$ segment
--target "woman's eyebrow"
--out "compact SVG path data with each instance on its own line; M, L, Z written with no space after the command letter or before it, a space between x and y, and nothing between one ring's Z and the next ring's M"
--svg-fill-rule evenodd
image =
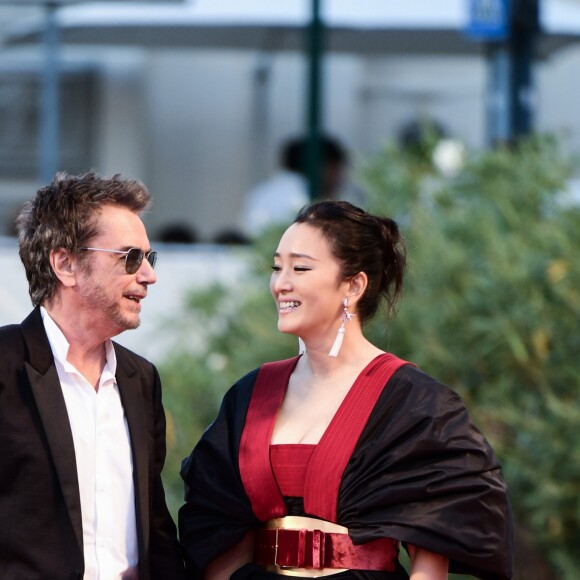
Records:
M319 261L319 260L307 254L301 253L290 253L290 257L293 258L303 258L315 261ZM275 257L280 257L280 253L275 251L274 256Z

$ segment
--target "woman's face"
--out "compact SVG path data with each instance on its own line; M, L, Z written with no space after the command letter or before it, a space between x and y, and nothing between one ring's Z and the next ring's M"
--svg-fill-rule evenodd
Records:
M343 301L348 295L348 282L339 281L339 264L331 252L330 245L318 229L303 223L298 223L290 226L283 235L274 256L273 272L271 277L270 288L278 308L278 329L282 332L294 334L306 340L319 340L328 342L330 346L340 325L340 316L343 310Z

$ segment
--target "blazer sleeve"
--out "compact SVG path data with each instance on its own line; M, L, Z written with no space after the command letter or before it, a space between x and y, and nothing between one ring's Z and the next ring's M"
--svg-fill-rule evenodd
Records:
M154 455L150 485L151 495L149 558L151 580L184 579L184 566L178 541L176 527L167 508L161 475L166 455L166 421L161 396L161 385L159 375L156 368L152 365L153 371L152 403L154 420L153 425Z

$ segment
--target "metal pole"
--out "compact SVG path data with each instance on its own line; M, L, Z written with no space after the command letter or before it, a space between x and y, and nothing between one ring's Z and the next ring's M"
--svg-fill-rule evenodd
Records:
M510 39L510 49L512 62L510 96L511 120L511 127L512 137L517 138L529 134L532 129L534 99L533 94L532 72L534 55L533 53L536 37L539 30L539 0L516 0L513 5L512 22L512 33Z
M511 121L512 109L510 105L510 85L512 62L507 48L504 44L492 43L488 48L489 85L488 90L487 115L487 145L491 146L508 141L511 136L512 119Z
M499 43L491 43L489 47L490 81L488 111L488 144L493 146L499 143L512 143L521 137L528 135L533 128L534 97L533 78L534 46L536 37L539 31L539 0L509 0L509 34L506 40Z
M45 26L44 35L45 63L42 80L40 115L40 178L43 183L49 183L59 167L59 112L60 105L59 82L60 78L59 71L59 42L58 25L56 15L57 3L48 1L45 7Z
M257 183L267 171L267 163L270 146L268 139L270 132L270 98L272 63L272 56L265 52L261 52L256 55L256 59L253 78L252 110L251 114L252 122L251 128L252 132L252 139L254 144L251 167L252 171L252 182Z
M320 13L320 6L321 0L312 0L311 7L311 20L308 30L308 54L309 58L308 77L307 128L308 139L307 156L307 170L310 198L314 200L321 196L321 150L320 143L321 121L321 102L322 86L321 69L323 38L324 31Z

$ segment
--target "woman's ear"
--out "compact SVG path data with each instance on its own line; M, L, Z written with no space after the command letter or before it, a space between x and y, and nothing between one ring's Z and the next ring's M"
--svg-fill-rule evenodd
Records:
M56 276L65 287L71 287L76 285L76 277L77 261L71 254L69 251L63 248L52 249L49 256L51 266Z
M358 301L363 296L368 284L368 278L365 272L360 272L349 280L349 285L348 292L347 296L349 300L349 305L351 302L354 306Z

